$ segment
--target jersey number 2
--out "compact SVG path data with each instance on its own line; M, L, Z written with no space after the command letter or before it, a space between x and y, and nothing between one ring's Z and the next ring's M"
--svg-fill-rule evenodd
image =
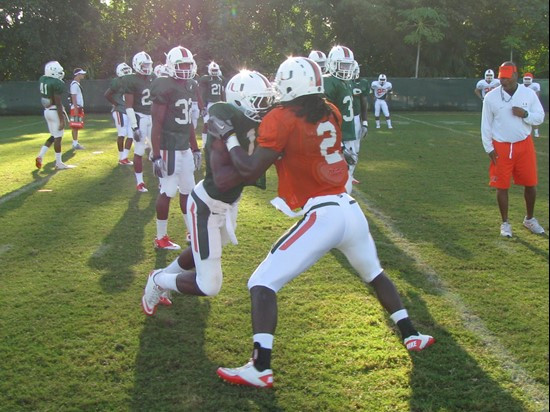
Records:
M323 156L328 164L333 164L343 160L341 153L337 150L331 153L328 153L328 149L334 147L336 143L337 139L337 135L336 130L334 126L331 122L326 121L319 124L317 128L317 136L322 137L328 135L321 141L320 148L321 155Z

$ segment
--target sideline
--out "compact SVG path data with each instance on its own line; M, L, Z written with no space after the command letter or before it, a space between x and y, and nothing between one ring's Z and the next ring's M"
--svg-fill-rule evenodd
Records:
M368 218L373 221L381 228L385 235L411 259L431 284L454 309L460 317L465 328L476 336L487 349L488 353L498 361L504 373L508 375L513 382L518 385L532 403L542 410L548 410L549 398L544 386L537 383L517 361L511 353L501 344L499 340L485 325L482 319L476 314L469 310L458 294L451 292L449 288L434 269L422 260L421 252L401 233L394 227L389 218L371 204L363 192L355 188L352 194L362 207L368 214Z

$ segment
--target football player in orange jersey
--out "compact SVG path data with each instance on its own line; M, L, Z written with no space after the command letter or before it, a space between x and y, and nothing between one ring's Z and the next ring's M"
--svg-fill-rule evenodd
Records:
M223 379L232 383L258 387L271 387L274 381L270 363L277 318L277 292L286 284L306 270L333 248L340 249L364 281L373 287L380 302L400 330L404 343L408 350L419 351L435 343L434 337L421 334L414 328L396 288L381 267L367 221L357 202L345 192L345 184L348 178L348 169L342 153L341 114L335 106L325 100L320 67L314 61L304 57L291 57L279 67L275 81L281 104L270 111L263 119L259 129L258 147L251 156L241 147L230 124L211 116L208 126L211 136L225 142L234 166L247 181L263 174L274 163L278 176L278 197L271 203L289 216L302 216L301 220L279 239L248 281L252 307L252 325L254 346L252 360L241 368L218 368L217 373Z

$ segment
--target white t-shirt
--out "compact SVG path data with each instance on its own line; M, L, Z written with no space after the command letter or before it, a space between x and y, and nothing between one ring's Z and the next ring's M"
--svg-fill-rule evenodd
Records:
M494 150L493 141L515 143L524 140L531 132L531 126L541 124L544 120L545 113L538 97L534 91L526 87L522 87L519 84L512 97L500 86L488 93L485 97L483 103L481 125L481 133L483 145L486 152L489 153ZM528 111L528 118L522 118L513 115L512 110L513 105Z
M77 103L78 106L83 107L84 105L82 90L80 84L75 80L73 80L70 85L70 94L72 95L76 95L76 99ZM72 104L72 99L71 101L71 106Z
M490 82L488 82L485 79L479 80L476 85L476 89L480 90L481 96L483 98L485 98L486 94L500 85L500 81L498 79L494 79Z

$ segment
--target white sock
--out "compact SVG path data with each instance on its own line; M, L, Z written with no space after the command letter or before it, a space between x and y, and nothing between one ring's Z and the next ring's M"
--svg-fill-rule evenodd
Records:
M163 272L179 274L183 272L185 269L180 266L178 260L178 258L175 259L175 260L166 267L163 271Z
M154 281L156 285L163 289L168 290L179 292L176 285L176 281L178 274L176 273L168 273L164 270L154 275Z
M392 127L392 124L390 119L387 119L387 123L388 127Z
M122 153L123 153L122 155L123 157L121 158L125 159L128 158L129 152L129 150L125 148Z
M203 143L202 147L204 148L206 146L207 138L208 134L206 133L202 133L202 141Z
M273 347L273 343L274 337L272 334L264 333L253 334L253 340L254 344L255 342L259 343L262 348L267 349L272 349Z
M135 173L136 179L138 185L142 183L144 183L143 177L143 173Z
M44 145L41 149L39 153L39 154L38 158L39 157L43 158L47 151L48 151L49 147Z
M187 214L184 214L182 213L184 225L186 229L186 232L190 232L189 231L187 220Z
M166 234L167 236L167 225L168 221L166 220L161 220L157 219L156 223L157 231L157 239L162 239Z
M380 121L378 120L376 120L376 127L380 127Z
M55 153L56 164L61 164L62 162L62 153Z
M77 146L79 144L78 140L73 140L73 147Z
M401 320L407 318L408 318L408 313L406 309L402 309L400 310L399 310L390 315L390 317L394 322L396 324Z

